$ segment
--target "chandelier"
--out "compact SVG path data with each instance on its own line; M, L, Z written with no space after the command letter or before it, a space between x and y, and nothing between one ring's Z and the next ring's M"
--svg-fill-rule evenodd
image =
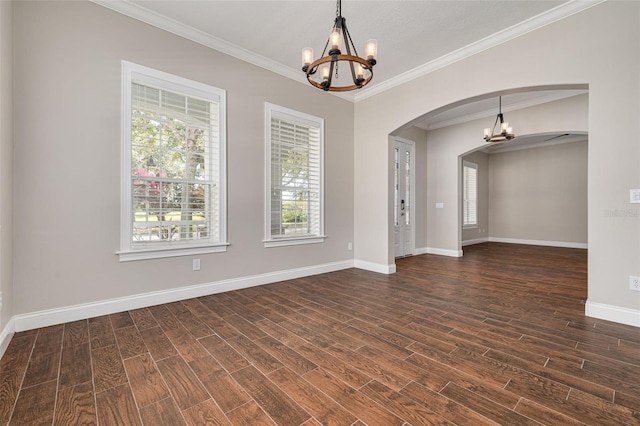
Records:
M511 140L515 138L512 127L509 126L509 123L504 121L503 115L501 111L501 95L499 98L499 112L494 123L493 129L491 128L484 128L484 137L485 141L490 142L502 142L507 140ZM500 124L500 133L495 133L496 126L499 120Z
M373 75L372 67L376 64L377 48L377 42L374 38L367 41L365 49L366 59L359 57L346 25L346 21L341 12L341 0L337 0L336 16L332 31L320 58L314 61L313 48L307 47L302 50L302 69L311 85L326 91L348 91L361 88L370 82ZM339 76L344 71L348 73L347 82L342 85L338 82ZM346 65L347 69L343 71L340 65ZM319 71L319 77L315 74Z

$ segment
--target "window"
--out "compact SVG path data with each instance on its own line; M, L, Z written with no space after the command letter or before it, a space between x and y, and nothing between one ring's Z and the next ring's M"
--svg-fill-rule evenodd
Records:
M225 212L226 196L225 171L225 92L217 88L123 61L123 77L122 220L120 260L124 261L222 251L226 250L226 231Z
M266 152L265 247L323 242L323 228L323 165L324 121L319 118L267 103L265 108L266 138Z
M463 163L463 227L477 227L477 164L465 161Z

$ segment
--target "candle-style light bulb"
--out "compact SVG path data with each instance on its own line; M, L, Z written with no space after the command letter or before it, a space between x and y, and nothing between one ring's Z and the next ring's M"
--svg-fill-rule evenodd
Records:
M508 131L507 130L509 126L509 123L508 122L504 122L501 124L501 128L502 132Z
M328 65L327 67L326 65L322 67L321 72L321 76L323 81L328 81L330 73L330 69Z
M364 69L361 64L357 64L356 67L356 78L359 79L364 79Z
M484 131L484 136L487 137L491 137L491 129L489 128L485 128Z
M366 59L369 61L373 60L374 61L378 60L377 59L377 40L373 39L369 39L366 43L365 49Z
M308 67L313 61L313 54L314 56L313 48L307 47L305 47L302 51L302 65L303 67L307 66Z
M332 31L330 38L331 49L333 50L334 49L338 50L340 49L341 41L341 34L340 29L336 28Z

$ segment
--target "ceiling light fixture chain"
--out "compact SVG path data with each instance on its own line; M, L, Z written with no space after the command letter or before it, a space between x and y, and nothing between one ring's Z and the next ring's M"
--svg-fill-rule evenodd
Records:
M326 91L348 91L361 88L370 82L373 75L372 67L377 63L377 41L373 39L368 40L365 49L366 59L359 57L351 36L346 25L346 21L341 12L341 0L336 1L336 17L328 40L319 59L313 60L313 48L307 47L302 50L302 70L311 84ZM340 84L338 71L340 62L347 62L352 80L344 84ZM320 78L316 80L316 73L320 69ZM342 48L346 54L342 54Z
M504 121L504 117L501 110L501 95L499 98L499 112L494 123L493 128L484 128L484 137L485 141L490 142L502 142L514 139L515 135L511 126L509 126L509 123ZM499 121L500 123L500 133L495 133L495 128Z

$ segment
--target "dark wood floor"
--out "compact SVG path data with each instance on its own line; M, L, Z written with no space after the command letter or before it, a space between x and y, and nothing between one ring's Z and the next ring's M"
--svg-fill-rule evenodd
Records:
M84 320L16 334L0 364L0 424L115 425L247 424L252 425L365 425L490 424L607 425L640 424L640 329L583 316L586 296L586 251L580 250L490 243L466 247L464 259L424 255L398 260L396 274L388 276L353 269Z

